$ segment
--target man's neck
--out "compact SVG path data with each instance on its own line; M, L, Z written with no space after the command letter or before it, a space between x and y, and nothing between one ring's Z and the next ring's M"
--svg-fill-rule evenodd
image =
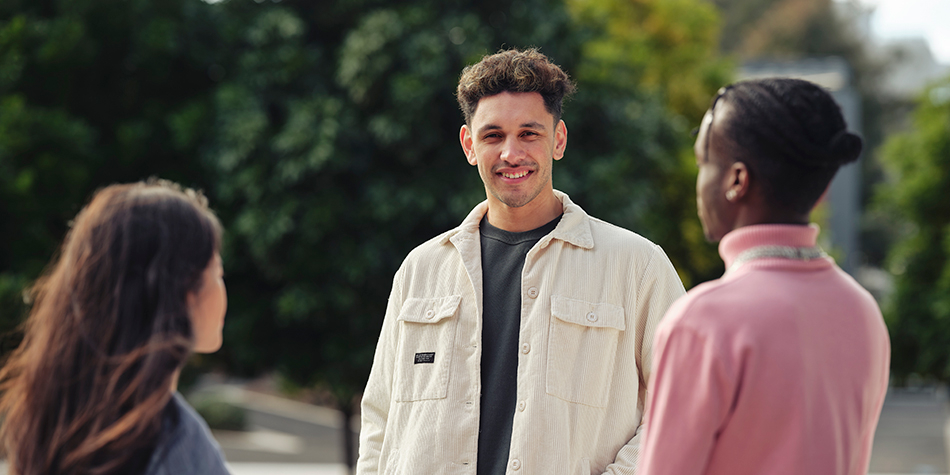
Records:
M516 208L509 207L492 196L488 195L488 221L494 227L511 232L523 232L536 229L548 223L563 213L563 205L551 190L541 193L533 200L524 206Z
M789 210L779 210L762 207L749 207L741 210L737 216L735 229L747 226L767 224L775 224L808 225L810 222L810 213L799 213Z

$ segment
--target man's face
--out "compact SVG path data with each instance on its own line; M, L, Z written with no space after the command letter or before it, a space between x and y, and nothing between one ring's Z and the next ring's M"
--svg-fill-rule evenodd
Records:
M717 135L716 130L722 130L721 121L731 112L728 104L720 102L716 107L715 120L717 127L713 127L713 135L709 135L714 118L711 110L704 117L694 147L698 170L696 189L698 214L707 240L717 242L727 233L734 229L736 218L735 208L726 198L726 192L730 184L730 177L729 173L731 162L728 158L721 135Z
M468 162L478 167L479 173L485 185L489 200L496 200L509 208L521 208L546 191L554 193L551 179L553 161L562 158L566 146L567 130L563 120L555 124L553 115L546 110L542 96L537 92L525 93L503 92L480 100L470 124L462 127L460 137Z

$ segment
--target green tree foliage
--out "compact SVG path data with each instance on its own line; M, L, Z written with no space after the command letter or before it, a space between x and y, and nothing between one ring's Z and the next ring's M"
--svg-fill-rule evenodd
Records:
M689 0L669 0L665 1L645 0L567 0L568 9L580 27L585 38L582 48L584 59L577 74L583 82L613 84L622 88L635 84L647 89L661 93L672 110L692 122L698 122L708 107L710 100L710 90L715 91L730 79L732 65L723 61L716 53L719 33L717 9L711 4Z
M149 1L96 1L6 0L0 4L0 244L0 330L5 333L19 322L25 311L22 294L25 287L39 275L67 231L67 224L95 188L119 181L128 181L155 175L199 185L207 184L195 157L199 140L208 133L207 120L214 81L209 75L208 65L227 52L214 48L213 11L204 3L187 0Z
M890 252L887 259L890 270L895 276L895 293L884 309L892 341L892 373L902 380L912 373L945 381L950 380L950 199L947 194L950 189L950 78L924 94L918 104L910 130L892 137L884 144L882 157L888 170L897 178L894 183L880 188L877 194L877 205L892 218L892 223L902 223L902 238Z
M848 19L840 16L834 6L834 0L712 0L722 13L723 29L721 44L723 51L737 55L744 59L770 58L775 59L795 59L805 57L839 55L847 57L852 63L861 53L861 43Z
M757 21L748 25L744 37L737 50L744 57L758 58L766 56L781 58L793 58L838 55L850 56L854 59L861 47L850 26L839 18L833 7L833 0L779 0L772 2L768 10L764 11Z
M723 52L733 53L739 50L748 32L767 11L775 4L778 0L710 0L719 9L721 16L721 26L720 47Z
M731 80L732 64L722 60L716 52L718 33L718 14L711 4L689 0L603 0L599 1L567 0L567 4L583 41L580 61L572 72L583 86L578 102L585 103L585 89L605 95L591 102L595 109L587 112L594 114L610 111L616 116L608 123L638 123L630 130L651 130L650 117L661 115L647 110L643 101L613 102L607 96L628 97L631 91L640 90L660 99L673 114L673 124L679 135L683 128L698 125L716 90ZM591 144L593 153L611 164L592 190L590 201L601 204L606 217L631 226L665 246L687 287L718 276L723 268L714 247L705 242L693 200L683 199L684 191L694 188L696 174L695 159L688 139L677 155L647 160L651 148L631 149L633 143L651 143L650 137L598 138L610 132L596 126L583 131L581 140ZM628 132L626 125L617 129L623 134ZM601 150L597 143L609 145Z

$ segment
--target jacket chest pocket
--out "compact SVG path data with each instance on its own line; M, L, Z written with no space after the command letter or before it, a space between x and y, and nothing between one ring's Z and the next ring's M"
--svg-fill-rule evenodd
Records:
M399 339L396 353L394 394L396 401L401 402L446 398L451 362L455 343L458 321L456 316L461 298L460 294L439 298L412 298L405 301L398 317L399 327Z
M546 390L548 394L567 401L597 407L606 407L613 376L619 337L625 329L624 308L606 303L595 303L555 296L552 299L552 315L549 339L546 375Z

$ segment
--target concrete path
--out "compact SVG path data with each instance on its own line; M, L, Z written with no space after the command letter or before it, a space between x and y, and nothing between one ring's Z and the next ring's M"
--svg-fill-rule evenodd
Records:
M251 430L246 432L213 431L220 443L234 475L347 475L343 462L340 429L342 422L338 412L327 409L248 391L232 386L221 386L210 390L247 410ZM950 433L947 389L930 387L889 391L876 433L870 467L870 475L948 474L947 445ZM351 421L354 436L358 431L357 422ZM0 461L0 475L6 475L5 466Z
M888 393L875 435L870 467L870 473L887 474L947 474L948 470L946 429L948 420L948 401L946 387L924 387L913 389L891 389Z
M925 387L915 389L889 390L876 433L869 474L877 475L948 474L947 448L945 431L948 427L948 397L946 388ZM311 427L308 437L298 430L293 431L298 438L289 443L274 439L259 445L273 447L269 453L266 449L240 448L228 433L219 436L229 461L234 461L235 475L252 475L260 473L292 475L302 470L320 474L345 474L341 456L339 429L341 421L323 412L322 420L312 415L303 417L316 425L324 424L323 428ZM287 421L267 415L272 412L281 412L282 416L293 418L293 411L283 413L281 409L305 409L300 406L269 406L279 403L279 398L269 399L255 399L249 404L245 403L253 424L259 424L258 429L268 431L280 430ZM275 464L255 473L253 464L241 466L241 462L292 460L303 460L315 462L308 466ZM294 447L294 454L280 455L278 448ZM231 400L236 402L250 396L246 394ZM354 423L354 433L359 431Z
M247 415L249 432L213 431L229 462L235 463L250 462L302 464L342 464L344 460L342 453L342 417L338 411L285 399L265 394L247 391L235 386L206 386L201 392L214 394L219 398L244 408ZM354 448L358 443L358 427L351 426Z
M303 464L281 463L255 463L246 462L242 463L234 463L229 465L233 475L348 475L345 466L336 464Z

